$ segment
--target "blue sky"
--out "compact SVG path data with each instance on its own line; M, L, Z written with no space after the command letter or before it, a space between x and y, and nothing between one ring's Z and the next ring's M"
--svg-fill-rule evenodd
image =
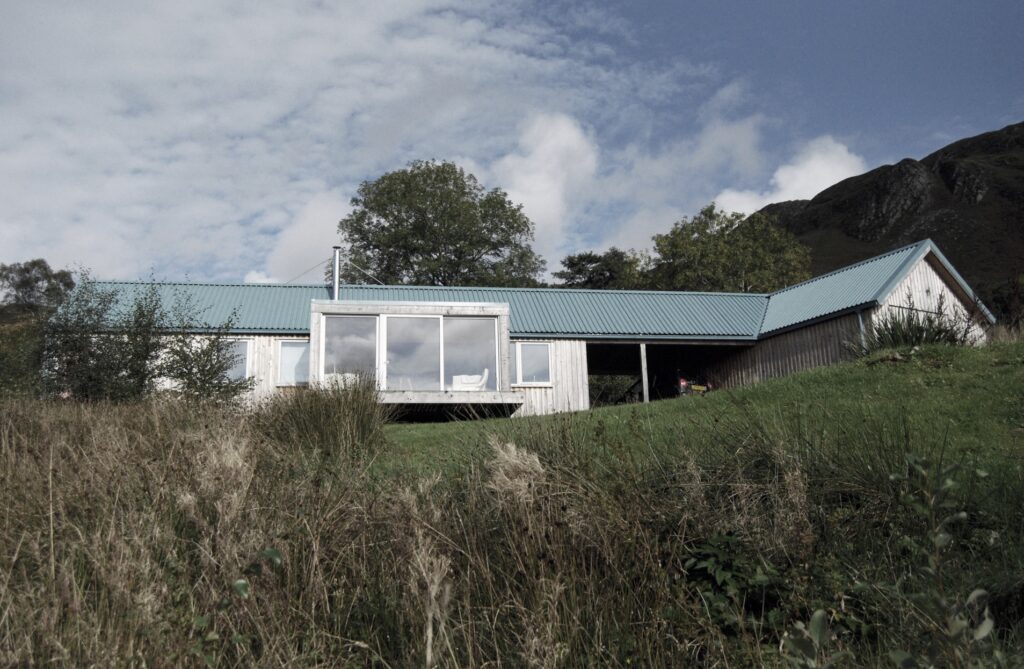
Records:
M98 0L89 3L3 2L0 12L0 263L42 256L59 266L84 266L109 279L148 276L202 280L288 280L325 258L358 183L419 158L455 159L489 186L505 188L537 224L537 246L555 270L564 254L588 248L648 247L650 236L714 199L727 208L749 212L770 201L808 197L843 178L904 157L921 157L950 141L1024 120L1024 2L623 2L583 4L542 2L255 2L196 0L157 3Z

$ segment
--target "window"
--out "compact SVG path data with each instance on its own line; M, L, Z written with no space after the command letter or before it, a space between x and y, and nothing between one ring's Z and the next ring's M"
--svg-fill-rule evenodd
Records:
M228 342L228 353L234 357L233 365L226 371L226 376L229 380L236 381L245 379L249 376L248 372L249 340L233 340Z
M323 372L326 380L338 375L343 379L350 379L359 374L374 374L376 369L377 347L377 316L327 316L324 320L324 339Z
M441 318L433 316L424 317L404 316L386 316L386 390L439 390L441 385Z
M550 343L522 342L512 342L510 348L510 367L513 383L517 385L551 385L550 364Z
M453 391L493 391L497 389L497 320L493 318L471 317L445 317L443 324L444 348L444 372L445 389Z
M308 385L309 377L309 343L305 341L281 341L279 351L279 364L278 385L283 386Z
M497 391L502 380L498 367L498 318L484 315L443 316L438 313L406 313L392 314L342 315L323 315L323 379L329 381L333 378L347 383L356 374L376 374L378 387L386 391ZM306 382L308 377L297 368L309 362L308 351L304 355L300 342L282 342L281 355L280 385Z

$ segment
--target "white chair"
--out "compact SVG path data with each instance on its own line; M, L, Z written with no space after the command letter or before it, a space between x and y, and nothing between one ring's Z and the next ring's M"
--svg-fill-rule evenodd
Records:
M489 376L489 368L485 368L482 375L452 375L451 391L480 391L485 390Z

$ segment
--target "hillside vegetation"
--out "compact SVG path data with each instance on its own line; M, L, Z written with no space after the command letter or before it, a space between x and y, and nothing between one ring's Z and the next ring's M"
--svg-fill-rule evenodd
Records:
M561 416L430 425L390 425L368 389L285 396L249 414L218 406L166 401L113 405L11 399L0 402L0 664L281 666L827 666L990 666L1020 666L1024 613L1024 344L1002 344L980 349L942 347L877 353L859 361L737 391Z

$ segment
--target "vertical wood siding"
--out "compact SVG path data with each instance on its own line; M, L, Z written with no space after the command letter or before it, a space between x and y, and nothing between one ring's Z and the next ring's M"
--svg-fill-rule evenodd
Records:
M950 319L965 318L972 313L973 307L965 298L961 291L953 289L928 258L921 260L881 303L874 313L879 316L893 310L908 309L912 303L915 310L938 314L941 295L942 314ZM975 342L982 342L986 337L985 330L975 322L971 334Z
M254 380L254 385L250 395L250 399L259 400L265 398L278 391L280 355L280 341L308 341L308 338L292 336L253 336L241 338L250 342L249 349L249 363L248 370L250 375Z
M860 325L856 313L828 320L759 341L753 346L733 354L709 370L709 377L720 387L734 387L752 384L765 379L781 377L799 371L837 363L850 358L851 354L846 346L846 342L858 342L860 337ZM865 314L865 328L870 325Z
M524 397L524 404L514 415L519 416L538 415L589 409L589 396L586 342L579 340L556 340L547 342L551 344L551 387L513 387L512 391Z

